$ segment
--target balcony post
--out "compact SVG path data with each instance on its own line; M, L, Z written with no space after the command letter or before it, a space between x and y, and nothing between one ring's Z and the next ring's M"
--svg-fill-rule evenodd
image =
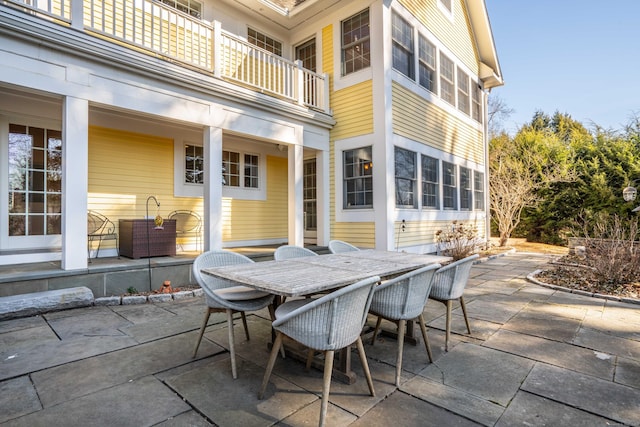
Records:
M214 77L218 78L222 78L222 62L224 55L224 46L222 42L222 31L221 22L217 20L213 22L214 28L213 44L212 48L213 54L213 71Z
M328 114L332 114L331 113L329 98L329 92L330 88L329 81L329 76L326 72L323 75L323 81L324 83L322 97L322 105L324 109L324 112Z
M296 71L295 72L296 80L294 84L296 85L297 97L296 97L299 105L304 106L305 104L305 84L304 73L301 60L295 60Z
M84 19L83 0L71 0L71 27L80 30L84 30Z

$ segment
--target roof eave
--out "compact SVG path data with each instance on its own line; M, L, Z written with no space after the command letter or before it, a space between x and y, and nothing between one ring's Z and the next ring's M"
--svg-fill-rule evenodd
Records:
M480 77L484 84L485 88L490 88L503 85L504 83L488 15L485 2L484 0L465 0L473 33L475 39L480 61Z

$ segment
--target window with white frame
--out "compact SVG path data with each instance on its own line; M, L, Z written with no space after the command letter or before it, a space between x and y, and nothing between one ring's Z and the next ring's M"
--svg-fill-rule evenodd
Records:
M471 90L472 98L471 111L473 120L474 118L478 123L483 123L482 102L482 92L480 86L476 82L472 82L472 86Z
M416 195L417 189L417 157L416 153L399 147L395 147L395 180L396 206L406 208L417 208L417 203Z
M485 210L484 179L484 172L474 171L474 210Z
M345 209L373 208L372 151L372 146L343 151L343 205Z
M204 180L204 169L203 148L204 147L190 144L185 144L184 147L185 172L184 181L187 184L203 184Z
M443 208L446 210L457 210L457 165L444 161L442 162L443 176Z
M342 38L341 42L342 56L342 76L370 67L370 36L369 9L366 9L361 12L353 16L342 22Z
M414 78L414 52L413 29L406 20L405 20L396 13L392 13L392 62L393 68L412 79Z
M250 154L245 154L232 151L223 150L222 155L223 181L223 185L228 187L249 188L259 188L259 156Z
M439 209L439 163L438 159L425 155L421 155L422 179L422 202L423 208L435 209Z
M202 8L202 4L196 1L192 0L160 0L161 2L174 8L180 11L188 14L192 16L197 18L201 18Z
M282 56L282 43L270 37L251 28L248 28L248 42L252 44L268 51L275 54L275 55Z
M244 154L244 188L259 188L259 156L250 154Z
M455 83L454 79L455 67L453 61L440 51L440 95L443 100L455 106Z
M458 98L458 109L468 115L470 115L470 100L469 81L469 77L467 73L458 68L457 76Z
M473 194L471 169L464 167L460 167L460 184L459 188L460 194L460 210L472 210Z
M437 93L436 64L436 49L435 45L429 42L424 36L420 35L419 38L419 84L433 93Z

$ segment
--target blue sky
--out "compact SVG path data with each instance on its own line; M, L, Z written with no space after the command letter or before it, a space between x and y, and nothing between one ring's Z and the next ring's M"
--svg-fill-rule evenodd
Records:
M502 126L511 133L530 120L537 109L552 115L556 110L569 115L591 129L594 123L606 129L621 130L634 114L640 114L640 0L485 0L488 11L505 85L491 90L515 111Z

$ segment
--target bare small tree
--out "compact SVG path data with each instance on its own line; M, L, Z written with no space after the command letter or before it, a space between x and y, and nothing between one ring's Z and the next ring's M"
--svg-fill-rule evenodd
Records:
M487 120L489 135L492 138L503 132L503 123L516 111L509 107L504 100L497 95L491 93L488 98L487 113Z

